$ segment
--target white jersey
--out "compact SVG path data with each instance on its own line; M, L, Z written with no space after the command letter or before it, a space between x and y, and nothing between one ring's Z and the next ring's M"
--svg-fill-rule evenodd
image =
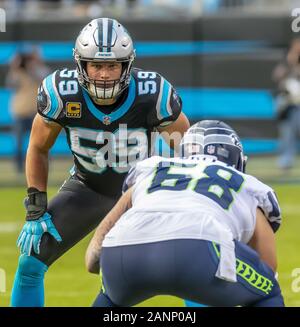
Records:
M225 230L229 232L232 239L248 243L254 232L256 217L256 207L261 208L275 231L281 223L280 209L274 191L269 187L252 176L242 173L210 156L200 155L186 159L178 158L168 159L155 156L138 163L127 179L129 186L133 185L132 208L125 213L106 237L103 246L113 246L129 244L137 244L170 239L187 238L194 238L199 239L205 232L205 224L215 224L221 233L214 238L221 238L216 241L222 241L222 237L226 238Z
M223 264L219 269L231 267L231 272L220 272L221 278L235 281L235 274L234 239L248 244L253 234L256 221L256 207L261 208L275 231L281 223L280 209L274 191L269 187L252 176L242 173L211 156L205 155L199 155L188 158L175 158L169 159L155 156L138 163L128 176L126 181L129 187L133 184L132 207L120 219L106 236L103 243L103 247L148 243L176 239L202 239L216 242L223 246ZM230 251L224 251L224 247Z

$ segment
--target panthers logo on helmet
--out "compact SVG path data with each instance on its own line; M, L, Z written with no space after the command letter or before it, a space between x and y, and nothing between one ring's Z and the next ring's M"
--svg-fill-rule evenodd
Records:
M180 100L178 95L176 91L174 89L173 95L172 96L174 101L176 101L179 106L180 104Z

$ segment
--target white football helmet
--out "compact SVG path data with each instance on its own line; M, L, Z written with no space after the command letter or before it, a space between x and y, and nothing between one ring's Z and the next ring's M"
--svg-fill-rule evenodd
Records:
M84 27L77 38L73 52L74 58L77 64L78 78L79 83L84 87L91 96L96 99L109 99L118 97L129 85L132 66L135 56L135 51L132 40L126 29L115 19L105 18L99 18L93 20ZM86 64L88 61L97 62L118 62L122 63L122 70L120 78L115 80L102 81L89 78L86 71Z

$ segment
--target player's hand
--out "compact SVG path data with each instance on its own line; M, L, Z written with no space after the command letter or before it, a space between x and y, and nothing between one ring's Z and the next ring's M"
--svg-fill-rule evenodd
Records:
M32 250L39 255L40 252L40 245L43 234L47 232L55 238L59 243L62 239L55 227L52 221L51 216L47 211L47 193L43 191L39 191L36 187L29 187L27 191L27 196L24 201L24 203L26 210L26 222L19 236L17 241L17 245L20 249L21 253L24 254L30 255Z
M56 241L61 242L62 238L56 229L52 221L50 214L46 212L42 217L37 220L29 221L26 222L18 238L17 242L17 246L20 247L21 254L25 254L29 256L32 250L37 254L41 253L40 252L40 245L43 234L47 232L54 237Z
M96 274L99 274L100 270L100 262L101 244L100 247L97 241L96 243L94 238L93 238L90 243L86 252L85 259L86 269L87 267L88 272Z

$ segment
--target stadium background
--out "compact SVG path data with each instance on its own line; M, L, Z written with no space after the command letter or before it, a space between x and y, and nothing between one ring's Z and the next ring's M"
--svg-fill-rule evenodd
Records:
M116 18L125 25L134 40L137 53L135 66L160 72L176 87L183 100L183 110L192 122L205 118L219 118L232 125L241 135L246 154L250 156L248 171L273 186L278 195L283 211L284 224L278 235L279 277L288 306L300 306L300 294L292 291L292 271L300 265L297 247L300 243L297 233L300 226L299 216L300 208L298 201L300 175L299 162L288 174L276 168L276 154L278 150L277 124L273 96L275 86L271 80L271 73L277 63L283 59L290 41L295 35L291 29L291 1L282 1L281 6L272 7L270 1L237 1L233 4L207 12L202 1L186 1L184 5L177 0L157 2L158 1L137 1L137 5L128 7L124 1L102 7L102 15ZM39 45L43 59L53 70L65 67L75 67L72 58L72 48L76 37L82 26L92 18L84 14L74 15L75 0L72 7L67 0L67 5L57 4L43 7L36 15L26 13L27 7L23 5L21 14L8 16L5 34L0 32L0 102L1 106L0 125L0 267L6 271L6 293L0 293L0 306L8 306L13 277L17 262L18 252L14 243L23 222L24 212L22 203L25 192L25 178L14 171L12 155L15 147L15 140L11 130L13 122L9 108L12 91L3 86L9 63L17 51L32 45ZM84 254L89 236L52 266L46 278L46 306L89 306L99 288L98 276L89 275L84 268ZM52 196L67 175L72 163L64 135L61 135L52 152L49 181L49 192ZM168 297L157 297L143 304L158 306L183 305L181 300ZM195 4L202 5L202 10L194 10ZM27 140L23 141L26 149Z

